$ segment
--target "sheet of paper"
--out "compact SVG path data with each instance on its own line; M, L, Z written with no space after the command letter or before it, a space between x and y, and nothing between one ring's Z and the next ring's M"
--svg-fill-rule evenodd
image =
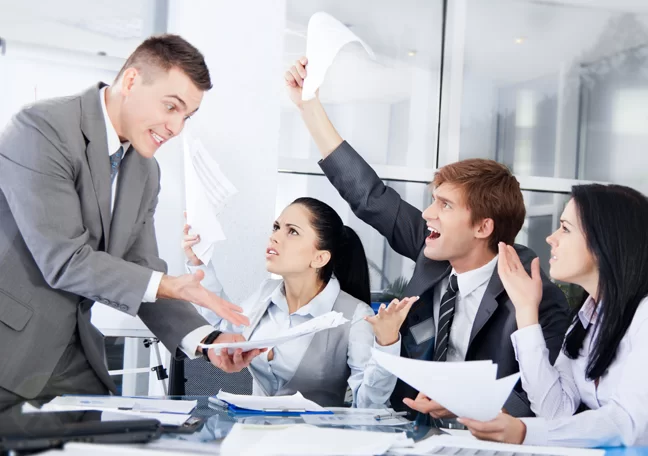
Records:
M273 410L303 410L313 412L323 412L327 410L314 402L304 398L302 394L298 392L290 396L263 396L241 395L233 394L221 391L217 394L217 398L228 403L236 406L242 408L261 411L270 409Z
M502 408L511 391L519 379L519 373L497 380L496 375L497 366L489 361L479 361L458 363L454 362L435 363L434 362L408 359L373 350L373 356L380 365L399 378L437 402L458 416L487 421L495 418Z
M114 411L103 411L101 417L101 421L122 421L140 419L154 419L160 421L160 424L174 426L181 426L192 416L188 414L164 413L152 413L128 411Z
M48 403L43 405L39 410L43 411L60 410L95 410L108 411L129 410L144 413L161 413L190 414L195 408L197 404L196 400L191 401L187 400L168 400L113 396L66 396L58 396Z
M323 12L319 12L310 17L307 32L306 56L308 60L308 69L302 92L302 100L314 99L315 93L323 82L327 71L342 47L351 42L359 42L373 59L373 52L368 45L352 32L343 24L329 14Z
M192 137L187 129L183 135L186 210L187 214L187 223L192 227L190 233L200 234L202 240L192 248L200 260L207 264L212 257L215 243L224 240L225 236L217 217L225 207L228 200L237 193L237 189L222 172L219 165L213 157L206 149L200 140Z
M556 447L531 446L504 444L452 436L433 436L421 441L417 442L413 448L391 450L390 454L402 455L452 454L455 456L473 456L477 451L492 456L508 456L543 455L566 456L604 456L606 451L602 450Z
M357 414L356 415L348 414L318 415L309 415L307 414L300 416L306 424L329 426L399 426L412 424L410 421L402 417L397 416L392 418L377 420L373 417L377 414Z
M256 348L269 348L305 335L311 334L336 327L346 323L349 321L339 312L332 311L294 327L274 338L261 340L213 344L200 344L199 347L213 348L218 351L226 347L230 353L239 348L246 352Z
M413 442L402 433L387 433L331 428L320 428L308 425L296 425L260 428L256 427L248 429L246 425L236 424L221 446L221 454L246 456L297 455L372 455L383 454L392 448L412 446Z

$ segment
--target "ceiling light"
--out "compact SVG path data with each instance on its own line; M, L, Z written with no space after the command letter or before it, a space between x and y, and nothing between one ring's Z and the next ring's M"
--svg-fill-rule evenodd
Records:
M515 43L518 44L523 44L525 42L525 38L523 37L517 37L519 38L515 38Z
M416 56L417 52L415 50L412 50L408 51L407 55L410 57L412 57Z

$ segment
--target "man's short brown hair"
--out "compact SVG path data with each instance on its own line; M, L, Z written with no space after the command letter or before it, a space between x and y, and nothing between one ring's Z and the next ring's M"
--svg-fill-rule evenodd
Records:
M471 220L474 225L489 217L494 223L494 229L488 241L488 246L493 252L497 252L499 241L510 245L514 243L515 238L523 225L526 213L523 198L518 181L506 166L495 161L483 159L468 159L447 165L439 169L435 174L432 186L436 188L445 183L451 184L463 190L465 206L471 211Z
M145 82L151 82L156 72L161 70L166 72L173 68L177 68L187 75L198 89L206 92L212 88L209 70L205 62L204 57L200 51L180 36L171 34L165 34L150 37L138 46L135 51L131 54L121 69L116 79L117 80L121 77L125 70L132 67L137 69L142 75Z

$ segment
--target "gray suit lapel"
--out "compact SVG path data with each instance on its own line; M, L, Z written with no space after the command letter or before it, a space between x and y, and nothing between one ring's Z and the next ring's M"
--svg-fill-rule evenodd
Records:
M406 290L407 297L416 296L420 296L429 289L437 285L442 279L450 274L452 268L448 261L433 261L426 258L419 258L411 279ZM424 256L421 251L421 256Z
M105 122L99 98L99 91L105 84L99 84L83 93L81 100L81 128L85 137L88 142L86 150L86 154L92 177L94 189L100 211L104 237L104 244L107 249L109 241L111 214L110 206L111 200L110 162L107 147L107 138L105 128Z
M131 146L120 164L118 178L117 193L112 217L111 230L112 235L108 244L107 252L120 257L123 254L133 226L136 222L142 199L147 175L144 159Z
M496 299L504 290L504 288L498 274L497 267L496 267L490 280L481 302L474 321L469 341L469 346L471 345L475 337L488 321L493 313L498 308L498 303Z

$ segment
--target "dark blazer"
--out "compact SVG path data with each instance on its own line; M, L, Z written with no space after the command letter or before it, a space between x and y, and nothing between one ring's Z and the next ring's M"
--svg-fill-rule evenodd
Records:
M434 287L450 274L451 267L448 261L433 261L424 256L425 239L427 235L427 226L420 210L403 201L397 192L386 186L367 163L347 142L343 142L330 156L319 163L328 178L357 216L380 232L396 252L416 262L412 278L405 291L405 296L421 296L420 300L413 306L400 331L402 343L401 356L417 359L431 359L435 338L417 338L422 342L418 345L411 330L433 324L433 310L432 299ZM465 360L491 360L498 365L498 379L517 372L519 368L510 337L517 329L514 307L502 285L496 269L489 282L474 321ZM570 320L566 298L560 289L543 273L543 297L539 311L539 319L552 363L559 353ZM513 416L533 416L526 395L519 382L503 407ZM399 411L408 409L402 402L405 397L415 398L417 392L413 388L399 380L391 397L392 406ZM526 247L515 245L516 250L528 272L535 253Z
M78 95L39 102L20 111L10 122L0 137L0 387L27 398L34 398L43 388L76 330L89 363L109 389L116 390L106 368L103 336L90 322L90 308L97 301L131 315L138 315L170 351L175 352L184 337L196 328L208 324L189 303L163 299L148 303L141 302L153 271L167 272L166 262L159 258L153 221L160 187L160 170L155 159L145 159L131 147L121 164L114 212L110 207L111 193L110 166L105 125L99 96L101 83Z

